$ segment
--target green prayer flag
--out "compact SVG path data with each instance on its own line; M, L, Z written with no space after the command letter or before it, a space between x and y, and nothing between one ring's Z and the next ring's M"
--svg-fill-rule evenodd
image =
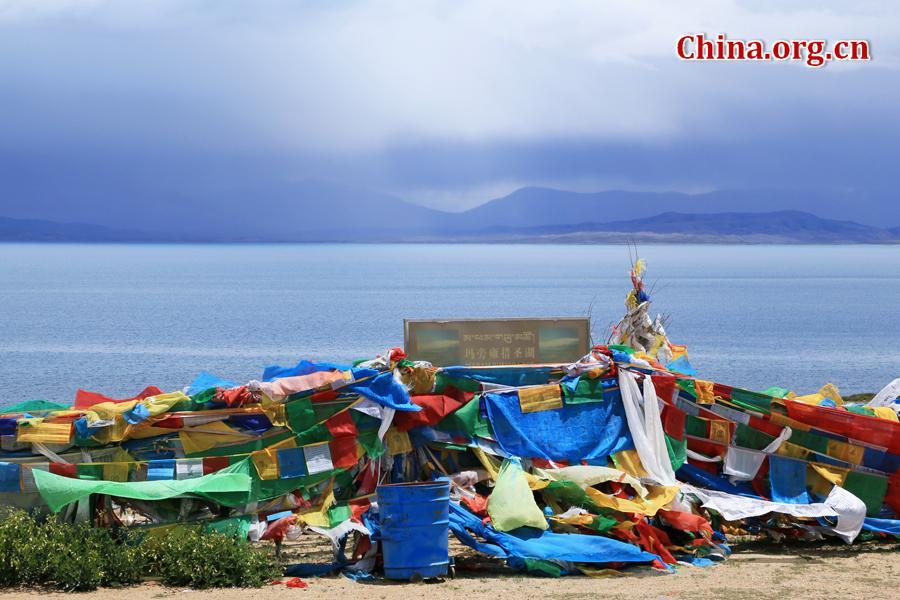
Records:
M688 393L694 398L696 397L695 383L693 379L677 379L676 383L679 388Z
M770 396L780 398L785 398L791 391L782 387L776 386L772 386L760 392L761 393Z
M435 375L435 382L434 393L439 394L443 393L446 387L451 386L461 391L470 392L477 392L481 391L481 383L473 379L467 378L447 376L443 371L437 371Z
M334 527L344 522L352 516L351 510L349 506L345 504L332 507L328 512L329 527Z
M696 437L704 438L708 438L709 433L708 430L708 421L704 419L688 414L687 413L685 423L685 434Z
M258 476L255 469L251 469L251 476L253 480L251 495L251 501L263 501L279 497L289 492L300 490L304 498L309 499L309 494L305 492L306 488L319 484L343 473L344 469L337 469L333 471L327 471L309 476L281 479L262 480Z
M540 559L526 558L524 560L525 569L529 574L548 577L557 578L561 577L565 571L563 567L551 561Z
M379 429L382 420L357 410L351 410L349 411L358 431L373 429Z
M367 455L371 458L377 458L383 455L385 451L384 445L378 437L378 432L374 430L367 430L359 433L357 440L364 449Z
M735 441L735 445L744 448L756 450L762 450L776 438L757 429L741 423L737 423Z
M607 347L612 350L616 350L632 355L635 353L635 349L629 346L620 344L612 344Z
M220 533L227 536L243 539L247 539L251 526L251 519L250 515L241 515L239 516L205 522L203 527L206 532L216 533Z
M566 385L561 386L566 404L578 404L585 403L602 402L604 399L603 395L602 382L600 378L592 379L584 376L579 379L574 391L570 390Z
M790 438L790 442L807 449L812 450L818 453L827 455L828 445L828 439L827 437L804 431L798 429L794 429Z
M732 388L730 400L735 404L743 408L768 414L771 408L772 397L762 393L754 392L737 388Z
M608 531L618 524L618 521L614 518L604 515L600 515L595 517L593 521L589 527L600 533L604 533Z
M576 482L560 480L562 481L553 481L539 491L546 498L551 499L569 506L580 507L593 513L604 512L601 507L597 506L580 486Z
M337 401L325 403L316 403L312 405L314 416L314 422L319 423L323 422L345 409L348 406L356 401L355 399L353 400ZM356 413L361 411L352 411Z
M489 423L481 417L480 408L480 401L478 395L467 403L452 413L448 415L436 425L436 429L447 432L461 432L470 437L491 437Z
M672 467L673 471L677 471L686 461L687 442L686 438L680 441L673 438L667 434L665 434L665 438L668 454Z
M298 446L304 446L332 440L333 436L325 424L315 424L305 430L303 430L296 434L296 442Z
M217 392L218 388L212 387L205 390L199 392L190 396L191 401L197 406L199 406L211 401L212 401Z
M874 517L879 516L888 487L888 478L855 471L850 471L847 475L843 487L864 502L867 508L867 516Z
M292 400L285 404L285 411L287 423L291 430L297 433L303 432L313 426L318 422L315 416L311 400L307 399Z
M99 463L81 463L76 466L76 474L78 479L85 480L103 480L103 465Z
M4 407L0 407L0 413L8 413L31 412L57 410L66 410L68 406L44 400L30 400Z
M252 481L250 474L252 467L248 458L239 463L208 475L193 479L133 482L117 482L74 479L35 469L33 473L36 485L42 497L52 511L57 512L67 505L95 494L105 494L117 497L153 501L169 499L184 495L198 496L226 506L236 506L249 503Z

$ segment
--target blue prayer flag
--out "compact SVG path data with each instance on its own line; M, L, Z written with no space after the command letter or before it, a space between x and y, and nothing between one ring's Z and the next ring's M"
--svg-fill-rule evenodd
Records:
M175 471L176 463L174 459L163 459L159 460L152 460L148 462L147 481L173 480L175 477Z
M793 504L807 504L812 503L806 488L806 476L807 462L774 455L769 455L769 473L772 501Z
M280 478L287 478L300 477L308 475L305 457L302 448L288 448L277 451Z

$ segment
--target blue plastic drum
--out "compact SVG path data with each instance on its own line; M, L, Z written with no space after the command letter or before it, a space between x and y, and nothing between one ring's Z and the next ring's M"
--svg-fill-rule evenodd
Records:
M448 548L449 526L449 481L431 482L381 485L376 490L382 531L381 536L385 575L388 579L411 580L438 577L448 574L449 556Z

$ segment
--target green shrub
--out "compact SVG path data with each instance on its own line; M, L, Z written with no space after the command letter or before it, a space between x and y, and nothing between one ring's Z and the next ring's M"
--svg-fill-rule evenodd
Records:
M89 528L94 538L93 543L100 552L103 559L100 585L106 587L119 587L140 583L147 573L147 568L145 556L137 538L128 534L126 530L114 531L107 529Z
M44 562L44 569L40 571L38 580L32 582L48 584L67 591L84 591L96 589L101 583L102 579L104 557L99 550L99 535L93 534L91 528L83 524L69 524L50 519L42 525L38 541L40 545L32 543L27 548L27 553L39 552Z
M161 577L166 585L196 588L227 587L258 587L281 573L274 558L270 553L243 540L217 533L205 533L198 527L187 527L173 531L167 535L143 542L144 554L150 573Z
M167 585L197 588L226 587L257 587L281 573L274 558L270 553L243 540L217 533L204 533L199 526L180 528L162 536L140 540L126 532L92 527L85 523L76 524L64 523L52 518L42 523L20 510L0 512L0 587L23 585L53 587L67 591L89 591L101 586L121 586L139 583L146 575L160 576Z
M38 538L39 524L25 512L20 510L10 511L0 511L0 586L6 587L33 582L36 573L42 569L42 560L43 554L39 552L26 552L25 548Z

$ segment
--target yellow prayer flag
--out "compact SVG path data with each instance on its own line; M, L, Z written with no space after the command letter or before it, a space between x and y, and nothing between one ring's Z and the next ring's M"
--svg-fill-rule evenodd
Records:
M18 422L16 441L23 443L37 443L61 445L66 445L71 443L72 430L72 422L56 423L48 423L42 418L35 419L23 419Z
M262 410L274 427L282 427L286 426L286 414L285 405L280 403L263 403Z
M239 443L247 441L255 437L235 430L220 420L190 428L185 428L179 431L179 438L186 454L199 453L209 449L223 445Z
M392 456L412 452L413 449L411 441L407 432L402 432L393 427L389 427L385 436L385 441L387 448L388 455Z
M876 417L887 420L895 422L900 422L898 418L897 414L892 407L886 406L881 407L874 407L873 409Z
M713 382L696 379L694 382L696 395L696 400L698 404L713 404L715 401L714 390L714 386Z
M815 393L801 396L796 396L792 401L800 402L806 404L819 406L826 397L820 393Z
M553 383L552 385L534 386L520 388L518 392L519 397L520 409L522 413L528 413L561 408L563 405L562 397L559 385Z
M606 494L592 487L585 488L585 492L597 506L627 513L635 513L653 517L658 510L670 502L677 494L680 489L676 486L648 486L648 495L643 498L638 496L633 499L626 499Z
M271 448L262 450L251 453L251 458L259 476L262 480L279 479L279 468L276 449Z
M710 439L723 444L730 444L731 440L731 436L729 424L728 422L720 420L709 420Z
M836 440L828 440L827 450L827 454L832 457L853 464L861 464L864 452L864 447L846 443Z
M785 427L789 427L793 430L808 431L812 428L808 424L802 423L779 413L773 412L770 415L770 420L773 424Z
M813 493L823 496L827 496L834 485L843 485L844 481L850 470L832 466L814 463L810 463L811 469L807 471L807 484Z
M112 462L110 463L103 463L103 479L107 481L120 482L127 482L130 470L130 463L124 462Z
M843 400L841 395L836 386L832 383L828 383L821 387L818 393L821 394L824 398L828 398L834 401L837 406L843 406Z
M638 454L635 449L620 451L612 455L612 459L615 466L620 470L634 477L647 477L648 475L641 462Z
M804 459L805 460L810 451L798 445L785 441L780 446L776 452L776 454L792 458Z
M190 398L183 393L179 391L149 397L140 401L148 410L151 417L157 416L170 411L174 406L181 402L189 402Z
M323 496L323 501L321 506L317 509L297 515L297 519L309 526L327 528L331 525L328 516L328 512L335 500L333 490L333 480L331 480L327 489Z

